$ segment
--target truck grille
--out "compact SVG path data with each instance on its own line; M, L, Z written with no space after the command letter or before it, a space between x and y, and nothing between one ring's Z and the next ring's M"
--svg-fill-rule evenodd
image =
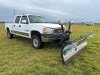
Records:
M55 29L54 32L56 34L62 33L62 29Z

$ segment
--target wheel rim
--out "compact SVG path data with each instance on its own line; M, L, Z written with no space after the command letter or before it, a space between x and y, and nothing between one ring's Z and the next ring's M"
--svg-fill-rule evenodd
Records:
M35 37L33 40L33 45L36 47L38 47L38 41Z

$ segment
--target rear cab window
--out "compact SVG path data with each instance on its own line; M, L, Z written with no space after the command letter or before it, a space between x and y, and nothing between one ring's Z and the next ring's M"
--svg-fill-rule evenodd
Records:
M21 16L17 16L15 20L15 23L19 23Z

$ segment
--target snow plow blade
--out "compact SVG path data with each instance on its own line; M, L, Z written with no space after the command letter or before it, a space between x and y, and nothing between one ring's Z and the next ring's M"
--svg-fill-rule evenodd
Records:
M68 44L66 44L62 50L61 54L62 56L62 60L65 65L66 65L71 61L85 49L87 45L87 42L84 40L88 37L92 37L93 35L94 34L89 34L83 37L81 37L73 41Z

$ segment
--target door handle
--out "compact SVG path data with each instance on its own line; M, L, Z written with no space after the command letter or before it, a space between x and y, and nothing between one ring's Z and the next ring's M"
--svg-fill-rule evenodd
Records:
M21 25L18 26L21 27Z

